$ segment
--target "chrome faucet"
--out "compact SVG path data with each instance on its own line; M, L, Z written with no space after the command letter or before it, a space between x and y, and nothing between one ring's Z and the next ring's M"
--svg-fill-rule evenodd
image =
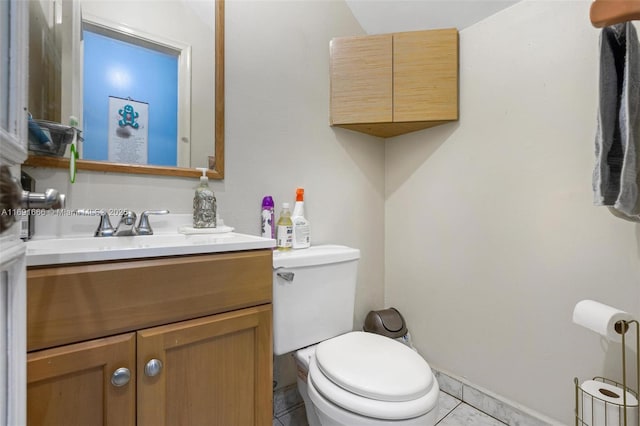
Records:
M135 212L127 210L122 213L120 220L114 231L114 236L130 236L138 234L135 224L137 216Z
M94 234L95 237L124 236L147 235L153 235L153 231L150 225L148 215L159 215L168 214L170 210L147 210L142 213L138 225L135 225L136 218L137 216L135 212L126 209L121 216L118 224L115 229L112 226L108 213L103 210L75 210L75 213L81 215L100 215L100 222L97 229Z

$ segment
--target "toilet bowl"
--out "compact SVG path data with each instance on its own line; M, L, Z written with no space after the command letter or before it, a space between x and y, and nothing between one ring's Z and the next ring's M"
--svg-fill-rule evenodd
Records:
M286 252L274 252L273 261L274 272L273 283L274 354L279 355L294 351L298 370L298 388L304 400L309 426L434 426L437 417L439 389L437 381L428 364L416 351L393 339L376 334L352 330L359 250L341 246L314 246L308 249Z
M305 408L310 426L380 426L384 425L405 426L429 426L435 424L438 411L439 386L426 361L415 352L397 341L375 334L360 332L351 332L295 352L295 356L298 372L298 388L305 402Z

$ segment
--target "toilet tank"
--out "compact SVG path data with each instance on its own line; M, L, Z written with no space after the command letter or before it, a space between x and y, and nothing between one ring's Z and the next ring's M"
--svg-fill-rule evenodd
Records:
M358 249L335 245L319 245L305 249L282 252L274 250L273 261L273 304L274 354L279 355L299 349L347 332L352 331L357 272L357 265L360 254Z

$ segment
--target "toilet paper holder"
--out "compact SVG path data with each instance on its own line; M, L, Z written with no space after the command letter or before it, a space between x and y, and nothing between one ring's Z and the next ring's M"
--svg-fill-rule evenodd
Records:
M640 404L638 404L638 392L629 388L627 384L627 361L625 336L631 325L635 325L636 337L636 386L640 386L640 332L638 320L620 320L615 323L615 330L621 337L622 383L602 377L594 377L593 381L603 382L603 386L599 391L602 395L601 399L586 391L580 384L578 378L574 378L575 390L575 426L637 426L640 419ZM621 394L622 404L608 402L621 397L617 392L610 392L612 387ZM628 409L632 409L636 411L632 417L635 421L630 424ZM629 398L635 398L635 405L630 405ZM593 408L603 406L604 411ZM616 406L618 409L617 414L614 410ZM585 405L592 409L585 409ZM609 412L606 411L609 406Z

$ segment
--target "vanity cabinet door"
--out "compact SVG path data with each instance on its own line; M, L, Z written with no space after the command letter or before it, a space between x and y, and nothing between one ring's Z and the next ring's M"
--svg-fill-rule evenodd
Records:
M272 313L271 304L263 305L139 331L137 335L138 367L138 426L187 425L272 425L272 370L271 366L272 348L271 319Z
M101 425L118 426L135 425L135 389L136 385L135 364L135 332L126 334L29 353L27 357L27 422L28 426L47 425L55 426L64 425ZM127 381L127 372L123 369L128 369L130 377Z

